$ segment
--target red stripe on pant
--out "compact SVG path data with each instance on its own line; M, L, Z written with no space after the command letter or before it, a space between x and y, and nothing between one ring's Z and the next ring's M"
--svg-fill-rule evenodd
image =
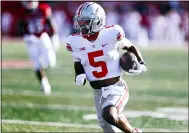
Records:
M116 105L115 108L116 106L117 110L119 110L123 102L126 98L128 93L128 89L126 87L125 92L120 100Z

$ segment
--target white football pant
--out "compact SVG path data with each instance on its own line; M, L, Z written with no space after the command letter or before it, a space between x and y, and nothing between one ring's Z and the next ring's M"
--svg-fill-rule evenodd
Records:
M50 38L53 45L53 48L56 53L58 51L60 47L60 43L59 36L56 34L55 34Z
M102 109L110 105L112 105L116 107L118 111L119 116L122 116L122 114L121 114L124 108L128 101L129 95L129 91L126 84L124 80L120 79L120 81L119 81L113 85L107 87L103 87L107 89L104 91L108 91L109 91L106 96L106 92L104 96L103 95L104 92L102 90L104 89L94 89L93 88L95 97L94 96L96 110L97 112L97 116L99 123L101 127L105 133L110 133L121 132L121 130L105 121L102 116ZM108 88L109 87L111 88Z
M35 35L28 35L24 36L24 40L26 43L28 53L34 64L34 69L37 70L41 68L47 68L49 66L53 68L56 66L56 55L54 50L53 47L51 40L49 36L45 31L40 37L36 37Z

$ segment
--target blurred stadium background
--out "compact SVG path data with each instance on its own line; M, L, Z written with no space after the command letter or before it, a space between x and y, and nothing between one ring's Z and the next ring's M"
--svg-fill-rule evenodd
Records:
M148 72L139 76L130 76L124 75L123 77L126 81L130 89L130 96L129 101L124 111L131 124L144 130L150 132L188 132L188 43L189 39L188 32L188 5L189 3L185 1L161 1L157 2L153 1L138 2L134 1L130 2L102 2L96 1L105 9L107 16L107 25L118 24L122 26L126 34L126 37L140 48L148 67ZM30 132L37 132L41 131L46 132L50 131L55 132L97 132L101 131L96 120L92 90L88 84L83 87L77 87L74 83L74 77L73 64L70 53L65 50L65 41L69 34L73 33L72 24L72 18L77 8L82 2L56 2L42 1L48 3L51 7L53 12L53 16L57 23L57 27L61 41L61 48L58 53L58 66L54 69L49 69L47 73L53 88L51 95L47 97L40 91L38 83L33 74L32 64L29 60L23 40L20 33L19 20L15 17L21 12L17 12L21 5L19 1L1 1L1 28L2 72L2 89L1 93L2 101L2 132L21 132L25 131Z

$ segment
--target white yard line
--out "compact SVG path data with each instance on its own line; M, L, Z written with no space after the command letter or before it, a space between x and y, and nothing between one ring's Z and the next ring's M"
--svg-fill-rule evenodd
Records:
M61 110L68 109L72 110L85 111L95 111L95 108L91 106L80 106L68 105L52 104L45 104L47 105L43 104L39 104L27 103L21 103L21 104L14 102L16 103L12 103L2 102L2 106L14 107L21 108L27 108L25 107L32 108L47 109L57 109Z
M61 91L63 92L53 92L47 97L70 97L70 95L73 96L85 98L93 98L93 93L91 92L92 93L88 92L83 93L73 92L65 92ZM4 89L3 91L2 89L2 94L18 95L34 96L46 96L41 92L32 91L28 90L18 91L8 90Z
M138 101L157 101L158 98L158 102L165 102L167 100L174 100L175 102L175 104L185 104L187 99L178 99L170 97L154 96L150 96L144 95L140 96L132 95L131 94L130 99ZM93 92L86 92L77 94L79 93L77 92L52 92L50 96L49 94L49 97L68 97L69 99L70 95L73 97L86 98L93 99ZM3 89L5 90L2 90L2 94L17 95L35 96L33 97L37 96L44 96L43 93L27 90L19 91L7 90Z
M34 125L38 126L39 125L44 126L48 126L63 127L68 127L81 128L85 128L100 129L100 126L96 125L88 124L79 124L67 123L51 122L47 122L33 121L17 120L8 120L4 119L3 118L2 123L11 124L17 124L30 125ZM172 131L177 132L183 132L185 131L186 133L186 130L174 131L176 130L170 129L163 129L147 128L139 128L145 131L155 132L159 131L157 132L168 132Z
M126 118L139 118L143 116L154 118L165 118L170 120L181 121L188 121L188 108L186 107L159 107L154 110L156 111L146 110L141 111L137 110L131 110L123 111L122 113L126 116L128 117ZM85 120L97 120L97 118L96 114L88 114L81 117ZM146 121L145 124L149 124L150 121ZM147 120L151 120L153 119L149 119Z
M54 122L48 122L32 121L16 120L4 120L6 119L2 120L2 123L15 124L21 124L32 125L36 125L49 126L64 127L74 127L78 128L76 127L81 128L93 128L97 129L101 128L97 125L83 124L64 123Z
M147 110L140 111L138 110L129 110L122 112L129 118L133 118L138 117L147 116L155 118L166 118L170 120L184 121L188 121L188 108L186 107L158 107L160 108L156 108L155 111ZM43 109L47 109L54 110L52 109L63 110L69 110L86 111L91 111L95 112L95 108L91 106L85 106L67 105L51 104L43 105L45 104L41 104L25 103L21 104L14 102L16 103L8 103L4 102L3 101L2 106L7 107L25 108L34 108ZM88 120L95 120L97 119L96 114L88 114L83 116L83 119Z

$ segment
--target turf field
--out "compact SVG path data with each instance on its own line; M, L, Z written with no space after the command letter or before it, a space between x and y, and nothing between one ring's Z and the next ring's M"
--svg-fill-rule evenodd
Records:
M57 68L47 70L47 74L53 89L51 96L44 96L40 88L39 82L35 79L33 71L31 67L21 68L10 68L6 67L2 69L2 132L28 132L41 131L45 132L49 131L56 132L98 132L102 131L99 127L96 119L92 91L88 83L83 87L77 87L74 83L74 78L73 63L69 52L62 46L58 54ZM159 132L188 131L188 56L188 52L183 50L141 50L149 70L140 76L130 76L124 75L123 77L126 81L130 90L130 96L129 101L123 113L128 117L129 122L135 127L140 127L143 131L154 132ZM28 57L24 43L21 41L8 41L2 40L2 57L3 61L13 61L28 60Z

